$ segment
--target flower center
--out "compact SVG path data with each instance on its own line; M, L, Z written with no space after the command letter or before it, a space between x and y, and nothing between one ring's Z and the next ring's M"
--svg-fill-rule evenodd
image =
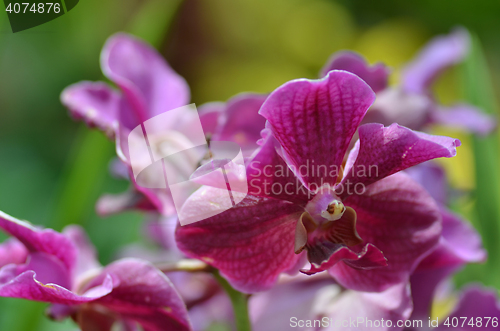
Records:
M333 200L333 201L329 203L326 209L321 212L321 216L326 219L331 221L335 221L341 218L346 210L346 208L342 202L338 200Z
M323 191L318 194L309 202L297 223L295 235L295 253L297 254L306 249L309 261L318 265L327 260L337 250L343 246L355 246L362 243L363 241L356 231L356 225L357 215L353 208L344 205L342 201L331 191Z

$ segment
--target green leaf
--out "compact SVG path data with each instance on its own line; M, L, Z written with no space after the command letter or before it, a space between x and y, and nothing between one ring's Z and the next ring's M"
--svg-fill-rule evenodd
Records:
M475 224L482 236L484 245L490 257L486 265L482 266L474 266L471 270L474 274L476 280L480 276L482 281L491 285L500 285L500 279L496 275L500 268L500 260L495 258L500 250L500 207L500 179L499 140L498 133L485 137L473 137L474 159L475 165L476 187L473 193L475 200L476 217ZM488 66L479 39L473 34L471 52L464 64L464 89L466 101L481 108L486 112L492 114L497 114L497 105Z

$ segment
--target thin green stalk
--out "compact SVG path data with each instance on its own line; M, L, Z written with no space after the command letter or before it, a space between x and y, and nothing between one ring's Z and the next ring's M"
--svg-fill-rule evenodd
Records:
M224 289L228 295L232 303L235 318L236 328L237 331L251 331L251 326L248 311L248 295L240 292L234 289L220 274L218 270L214 270L213 273L214 276L219 283Z
M92 199L99 191L102 181L108 170L108 164L114 152L112 144L101 133L82 126L79 129L71 152L61 178L61 185L59 191L59 198L56 206L55 213L50 226L58 230L71 223L79 224L83 224L84 220L93 209L95 203Z

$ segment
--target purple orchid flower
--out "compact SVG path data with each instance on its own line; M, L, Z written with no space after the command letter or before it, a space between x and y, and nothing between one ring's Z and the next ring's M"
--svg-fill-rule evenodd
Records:
M69 226L61 233L48 229L38 229L27 223L0 212L0 227L9 234L15 237L0 245L0 254L3 258L0 270L0 296L19 298L52 303L48 311L50 317L60 319L70 316L78 323L82 330L110 330L113 324L117 324L128 330L137 330L137 324L147 331L164 330L191 330L187 315L186 307L167 277L150 263L136 259L125 259L119 260L103 268L97 263L95 250L91 245L82 229L76 226ZM7 250L10 256L6 257Z
M184 79L172 70L168 64L156 50L149 45L131 36L124 34L118 34L109 38L101 52L101 68L106 77L116 84L119 91L102 82L81 82L68 87L62 92L61 101L69 110L71 115L76 119L85 121L88 126L97 128L116 140L117 153L123 163L122 165L114 164L113 168L120 174L128 173L135 188L120 195L106 195L101 198L96 206L97 212L101 215L116 213L126 209L136 208L148 211L158 211L164 215L173 215L175 211L169 190L145 188L137 184L132 174L127 137L136 126L153 117L169 110L189 104L189 88ZM199 115L204 132L210 140L230 140L239 143L244 153L250 155L257 146L255 143L266 120L257 114L266 96L255 94L241 94L231 99L226 103L210 103L199 108ZM173 121L157 123L161 132L177 131L176 135L165 134L150 142L151 149L160 149L167 145L179 146L182 142L191 140L191 129L194 118L189 112ZM145 154L145 164L151 161ZM199 161L188 160L195 166Z
M397 123L415 130L421 130L428 124L439 124L454 127L482 135L486 135L496 128L496 120L475 107L467 104L457 104L447 107L438 104L430 91L432 85L441 72L451 66L462 62L469 52L470 44L470 35L463 27L452 31L448 36L439 36L430 41L420 52L403 70L401 84L395 87L388 87L387 83L389 70L380 63L370 67L364 58L353 52L340 52L333 55L331 59L321 71L322 76L334 69L352 72L367 82L377 94L377 99L364 119L364 123L381 123L385 125Z
M124 34L118 34L109 38L101 53L101 68L106 77L116 84L119 91L102 82L81 82L68 87L61 93L61 101L67 107L74 118L84 120L88 126L98 128L112 138L116 139L117 154L127 167L131 175L131 166L128 150L128 134L138 125L149 119L166 111L189 104L190 93L188 85L182 77L175 73L155 49L134 37ZM175 209L168 191L144 188L136 184L133 175L130 176L135 189L118 196L105 198L104 208L98 205L98 211L109 213L135 207L146 210L158 210L166 214L173 213ZM191 121L190 112L184 118L180 118L174 123L162 123L166 131L176 128L188 128ZM163 142L159 140L155 145L159 145Z
M343 175L341 167L352 137L375 96L369 86L357 76L344 71L332 71L324 78L316 81L303 79L288 82L273 92L264 103L259 113L267 119L267 131L261 147L248 162L247 173L249 192L244 200L229 210L196 223L177 228L176 239L179 247L184 253L213 265L237 289L244 292L255 292L272 288L281 272L293 272L303 265L306 252L311 268L302 272L310 274L326 270L344 287L362 291L382 291L407 280L411 272L418 263L438 242L441 230L441 222L439 210L434 201L420 186L399 171L436 157L453 157L460 142L455 139L415 132L395 124L387 127L377 124L369 124L359 127L359 141L349 155ZM222 194L228 193L216 187L205 186L193 194L182 208L183 217L201 219L215 211L228 209ZM369 172L369 165L378 170Z

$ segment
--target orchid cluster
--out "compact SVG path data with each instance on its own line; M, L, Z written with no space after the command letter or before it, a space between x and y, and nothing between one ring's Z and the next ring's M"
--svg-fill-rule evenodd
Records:
M95 209L102 216L131 209L142 210L148 215L144 227L158 247L154 253L130 246L122 251L123 257L106 266L99 265L97 253L81 227L68 225L61 233L35 226L0 212L0 227L12 237L0 245L0 295L50 303L46 314L56 320L72 317L82 331L137 330L206 330L214 321L240 325L241 310L232 311L230 301L223 288L231 294L242 292L254 331L296 328L306 330L343 330L430 329L431 306L437 294L449 293L449 278L468 263L482 262L487 258L478 234L469 223L448 209L445 171L430 160L455 156L461 141L424 132L433 124L448 125L484 135L495 129L495 121L470 105L462 104L446 107L439 104L431 91L431 85L442 70L463 60L469 48L469 34L461 28L431 41L403 71L400 85L388 86L389 69L382 64L370 65L359 55L350 51L334 54L317 79L299 79L287 82L268 94L243 93L227 101L208 103L199 107L199 118L208 141L230 141L239 144L246 162L241 171L247 175L248 192L231 191L239 203L227 206L226 192L208 178L201 188L191 193L177 214L170 190L141 187L134 177L128 137L134 128L162 113L190 103L189 86L152 47L130 35L116 34L107 41L101 55L102 72L115 86L102 82L80 82L64 89L61 99L73 118L98 129L116 141L117 159L113 161L112 172L131 181L131 189L119 195L102 195ZM464 290L451 316L472 317L484 316L500 317L496 296L489 290L473 284ZM149 150L181 148L194 138L190 129L196 118L189 114L157 124L158 139L149 140ZM197 159L182 160L193 166L203 166L206 156L200 154ZM177 217L202 220L181 226Z

